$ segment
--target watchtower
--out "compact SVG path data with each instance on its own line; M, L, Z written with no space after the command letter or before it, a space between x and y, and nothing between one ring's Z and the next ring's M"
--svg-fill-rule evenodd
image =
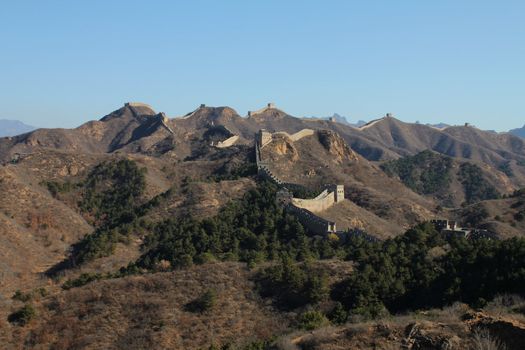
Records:
M337 203L342 201L345 199L344 190L344 185L337 185L333 184L335 185L330 185L328 189L333 192L334 192L334 202Z
M292 201L292 193L286 188L281 188L276 194L276 201L278 205L285 206L291 203Z
M260 148L264 147L266 145L272 141L272 134L264 129L262 129L259 131L258 138L258 143Z
M165 123L168 123L169 121L169 120L165 113L163 112L161 112L160 115L160 120Z

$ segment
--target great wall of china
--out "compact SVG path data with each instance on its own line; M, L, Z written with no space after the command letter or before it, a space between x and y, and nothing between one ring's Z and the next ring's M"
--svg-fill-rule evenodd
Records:
M260 114L264 112L269 109L275 109L275 105L272 103L268 103L267 106L264 107L256 111L248 111L248 117L252 117L258 114Z
M147 108L155 112L153 108L149 105L144 103L136 102L127 102L124 106L128 108L132 113L135 118L140 118L140 115L135 108ZM168 126L169 119L164 112L159 113L154 116L156 117L165 130L166 129L169 133L174 134L173 130Z
M327 220L315 214L323 211L329 208L335 204L345 200L344 193L344 185L337 185L335 184L327 185L324 191L316 197L312 199L307 199L295 198L290 190L294 188L300 188L303 186L291 183L287 183L272 173L269 166L269 162L263 159L261 150L266 146L272 142L274 135L278 137L284 135L288 137L293 141L301 140L301 138L314 135L316 131L309 129L304 129L291 135L285 132L281 132L271 133L263 129L255 136L255 145L256 161L259 177L267 179L278 185L280 188L276 195L276 201L289 212L296 216L304 227L313 234L325 237L334 235L339 239L347 239L351 237L360 237L369 241L378 241L376 238L359 229L349 229L345 231L338 231L335 222ZM273 108L273 105L269 104L267 108Z
M322 235L326 235L332 233L337 233L336 223L325 219L313 213L318 212L328 209L337 202L344 200L344 185L331 185L314 199L308 199L294 198L288 188L297 185L286 183L273 174L269 168L269 163L262 159L261 149L273 141L273 134L265 130L260 130L256 138L255 143L256 160L259 176L268 179L281 187L277 194L277 202L287 210L297 216L300 222L310 231L315 234ZM314 130L304 129L292 135L285 133L274 133L287 136L296 141L304 137L314 135Z

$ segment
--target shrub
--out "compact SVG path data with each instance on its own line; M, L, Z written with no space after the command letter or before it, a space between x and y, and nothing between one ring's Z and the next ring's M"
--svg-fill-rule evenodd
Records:
M202 313L211 310L215 305L217 301L217 295L215 291L211 289L209 289L199 297L186 305L186 310L192 312L197 312Z
M475 227L479 226L482 221L489 218L489 213L487 209L480 203L472 206L465 209L463 216L463 223L468 226Z
M506 161L498 166L498 170L499 170L509 177L513 177L514 175L513 171L510 165L510 161Z
M499 194L495 187L490 184L482 175L482 170L478 165L467 163L463 163L460 167L459 178L464 188L467 203L474 203L479 201L498 198Z
M299 316L298 324L299 328L307 330L313 330L320 327L328 324L328 321L324 314L318 311L307 311L303 313Z
M55 198L57 198L59 193L63 193L70 192L73 188L74 187L71 182L67 181L68 182L61 183L54 181L44 181L40 183L41 185L46 186L51 195Z
M36 315L36 312L32 306L28 304L25 305L25 306L13 313L8 316L8 320L9 322L20 326L24 326L30 322Z
M339 325L345 324L347 322L348 318L348 313L340 302L337 302L334 307L328 315L329 320L334 324Z
M310 266L305 264L300 266L291 259L287 257L283 257L280 264L263 270L258 277L259 288L262 295L269 297L274 297L277 305L284 309L294 308L310 304L315 304L326 298L329 292L328 281L326 275L313 270Z
M204 264L216 261L217 260L214 255L208 252L207 252L200 254L195 257L195 263L200 264Z
M17 300L22 302L26 302L30 300L32 296L31 297L31 293L23 293L19 290L16 290L16 291L12 297L13 300Z
M98 273L82 273L78 278L74 279L68 279L62 286L63 290L68 290L75 287L80 287L85 285L93 281L98 280L103 278L102 274Z
M506 346L498 339L494 337L485 329L478 329L474 331L473 341L474 339L474 350L506 350Z

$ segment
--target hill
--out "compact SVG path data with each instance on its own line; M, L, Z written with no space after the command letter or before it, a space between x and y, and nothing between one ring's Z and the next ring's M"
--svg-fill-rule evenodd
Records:
M464 226L494 231L502 238L521 237L525 214L521 188L525 179L523 143L518 137L489 133L468 126L439 129L425 125L402 123L389 115L358 128L334 121L296 118L270 104L243 117L230 107L200 107L182 117L169 119L146 104L129 103L103 117L72 129L44 129L0 139L0 231L2 278L0 284L0 341L15 348L45 346L58 348L199 348L230 343L250 349L266 349L288 339L284 334L343 321L376 318L420 308L444 307L459 300L478 308L500 293L521 293L522 275L507 272L521 269L523 240L453 240L421 222L442 217L456 220ZM314 212L320 218L337 223L338 232L316 233L277 201L284 185L264 180L260 156L268 170L302 199L314 198L328 185L343 185L344 199ZM457 316L445 332L435 335L440 338L464 337L469 346L476 336ZM363 343L348 341L349 346L369 346L379 335L373 330L361 332ZM255 140L260 129L267 129L272 140L256 153ZM308 347L312 337L301 333L286 346ZM400 342L402 326L387 328ZM420 327L420 334L434 334L435 323L428 328ZM352 326L342 326L336 332L351 332ZM345 341L329 336L326 343Z
M455 207L465 204L469 204L488 199L494 199L500 196L500 192L511 192L514 185L502 169L494 169L483 163L468 162L446 156L430 151L424 151L412 156L408 156L384 163L380 166L387 175L399 178L405 185L417 193L431 197L439 201L441 205L448 207Z
M325 184L331 183L344 184L347 198L367 211L369 215L363 215L354 209L338 216L343 217L354 214L354 223L358 223L357 227L368 228L368 232L384 237L401 233L406 229L419 221L429 220L433 215L433 203L410 191L399 182L386 176L378 167L353 151L339 135L331 131L318 131L311 136L305 137L295 142L285 135L274 135L274 141L264 148L262 153L264 158L270 160L272 172L285 182L297 183L310 188L320 188ZM327 213L326 218L333 220L334 216ZM378 226L372 225L374 221Z

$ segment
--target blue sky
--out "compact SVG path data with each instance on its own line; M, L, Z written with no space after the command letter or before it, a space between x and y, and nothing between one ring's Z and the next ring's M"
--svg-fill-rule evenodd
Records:
M230 105L242 115L271 101L292 115L325 116L336 112L346 116L352 121L374 119L389 111L404 121L463 123L467 121L484 129L504 130L524 125L525 118L525 1L402 1L283 1L129 1L0 1L0 118L18 119L30 124L45 127L75 127L88 120L98 119L128 101L144 101L173 117L194 110L201 103L213 106Z

